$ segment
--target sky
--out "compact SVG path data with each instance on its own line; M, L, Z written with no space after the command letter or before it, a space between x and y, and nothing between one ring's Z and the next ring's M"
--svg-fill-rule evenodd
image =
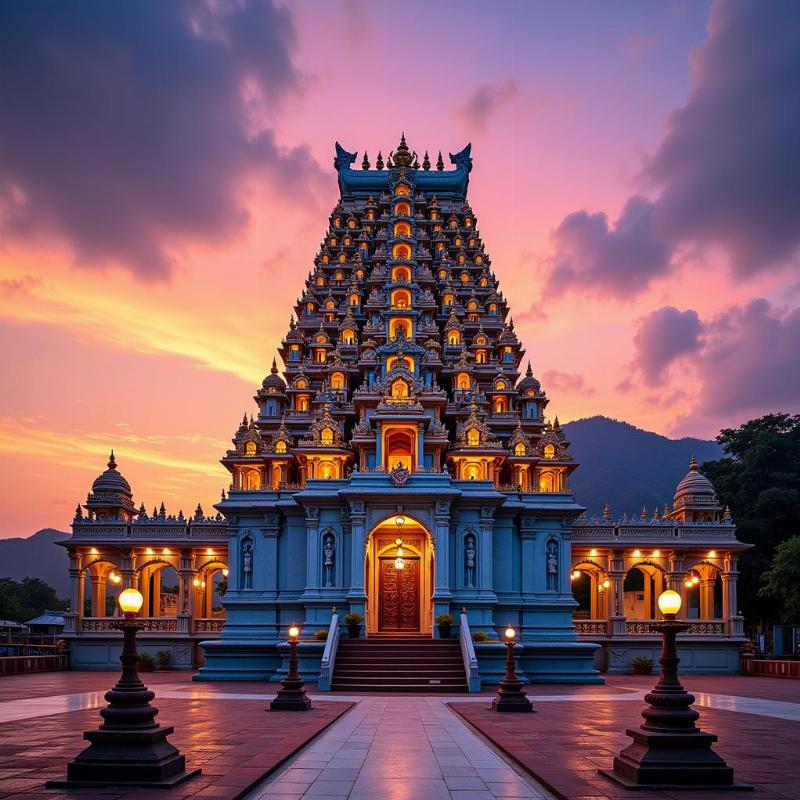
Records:
M470 201L521 340L561 422L601 413L673 437L713 437L719 430L771 411L797 412L800 398L800 5L793 0L545 2L275 2L260 0L111 3L32 0L0 4L0 512L0 537L25 536L42 527L65 528L113 449L138 503L189 513L200 501L208 512L230 480L218 460L271 363L337 198L333 142L373 158L396 147L401 132L419 153L457 152L472 141Z

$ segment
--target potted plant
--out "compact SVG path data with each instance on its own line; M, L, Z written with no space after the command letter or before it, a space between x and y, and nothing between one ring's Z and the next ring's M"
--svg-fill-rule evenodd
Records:
M344 621L348 628L348 634L350 638L359 638L360 636L361 623L363 622L363 616L356 612L350 612L344 616Z
M157 652L156 661L157 659L158 668L161 670L167 670L169 667L171 656L170 650L162 650Z
M314 634L314 639L318 641L322 641L323 642L327 640L328 634L328 629L317 629Z
M435 620L438 628L439 638L444 639L449 639L453 620L452 615L445 613L437 616Z
M472 639L474 643L480 643L487 642L489 639L488 635L483 631L475 631L472 635Z
M650 675L654 664L654 660L648 657L639 655L634 658L631 663L633 670L633 674L638 675Z
M140 671L149 672L153 671L153 658L150 654L146 652L139 653L138 662L138 668Z

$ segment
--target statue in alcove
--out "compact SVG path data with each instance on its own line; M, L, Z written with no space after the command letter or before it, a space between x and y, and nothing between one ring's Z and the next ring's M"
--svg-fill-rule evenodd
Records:
M241 552L242 573L243 577L242 584L242 589L252 589L253 557L253 548L251 540L247 539L243 541Z
M333 584L332 577L335 555L335 539L333 535L329 534L324 538L323 549L323 564L325 575L325 586L330 588Z
M558 585L558 542L551 540L547 543L546 550L547 589L549 591L557 591Z
M470 535L466 537L465 548L465 556L466 578L465 585L469 588L474 588L474 578L476 558L476 552L474 536Z

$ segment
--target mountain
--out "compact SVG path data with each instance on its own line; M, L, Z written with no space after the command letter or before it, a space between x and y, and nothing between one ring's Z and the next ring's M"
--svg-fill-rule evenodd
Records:
M587 508L587 515L600 514L607 502L615 518L623 513L638 516L645 504L651 515L656 504L662 510L665 503L671 504L676 486L688 470L690 458L694 454L699 464L722 457L722 448L714 441L689 438L675 440L637 428L627 423L601 416L596 416L563 424L563 429L571 443L570 451L580 465L570 480L579 502Z
M6 577L19 581L28 576L37 577L54 587L58 596L64 598L69 597L70 589L69 567L67 553L65 549L53 543L70 538L70 534L59 530L47 528L38 531L27 538L0 539L0 577Z

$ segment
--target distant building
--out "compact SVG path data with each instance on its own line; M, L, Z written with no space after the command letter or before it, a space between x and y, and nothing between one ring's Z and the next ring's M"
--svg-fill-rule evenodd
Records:
M654 649L647 621L657 616L653 600L660 588L690 582L683 593L692 616L696 575L700 593L695 636L725 643L724 663L714 656L713 669L733 669L742 627L735 600L735 561L743 546L694 465L664 519L587 521L569 486L576 465L557 417L550 423L543 414L550 400L529 365L521 372L524 353L466 195L472 164L469 146L450 158L452 171L410 152L404 139L387 160L352 168L356 155L335 146L340 193L281 347L283 377L275 363L255 395L256 414L244 417L222 462L231 474L230 490L216 506L218 517L207 519L200 508L192 519L135 509L130 487L111 461L75 518L69 548L74 602L64 631L73 641L72 665L105 667L114 661L116 636L106 613L107 589L137 584L145 596L145 648L172 647L176 664L186 666L205 658L200 680L270 678L284 669L287 628L303 625L302 669L309 678L319 676L324 645L313 640L314 632L331 626L332 607L364 617L363 637L438 637L437 616L451 614L456 629L484 635L488 642L475 645L477 681L491 685L502 676L505 647L498 640L508 624L519 631L519 670L533 682L597 682L596 667L627 670L630 654ZM212 579L225 570L224 615L215 616ZM159 587L163 569L173 569L179 585L171 605ZM92 615L83 617L85 576L92 584ZM573 589L585 591L575 631ZM716 618L718 571L723 584L720 621ZM465 664L471 656L470 636L463 636ZM688 668L704 667L699 655ZM634 589L632 569L642 576Z
M35 618L27 621L25 624L29 629L32 634L47 635L58 635L62 633L64 626L64 611L57 611L45 610L42 614Z

